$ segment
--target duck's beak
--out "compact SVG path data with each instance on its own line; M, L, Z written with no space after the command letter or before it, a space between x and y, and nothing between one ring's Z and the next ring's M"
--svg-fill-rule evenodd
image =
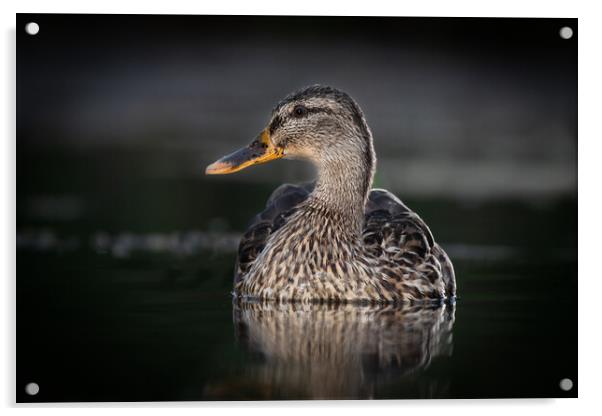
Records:
M284 157L284 149L274 146L270 138L268 129L262 131L254 141L248 146L226 156L207 166L205 174L227 174L236 172L252 165L264 163Z

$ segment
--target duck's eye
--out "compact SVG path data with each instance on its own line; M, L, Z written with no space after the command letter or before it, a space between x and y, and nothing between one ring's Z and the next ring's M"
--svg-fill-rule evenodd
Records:
M296 117L301 117L305 116L308 112L307 108L302 105L297 105L293 110L293 115Z

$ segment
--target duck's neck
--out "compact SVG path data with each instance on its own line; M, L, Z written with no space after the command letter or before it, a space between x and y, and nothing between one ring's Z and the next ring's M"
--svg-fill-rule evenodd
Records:
M354 235L361 236L364 220L366 199L372 183L375 161L374 153L371 142L367 140L365 148L360 152L339 157L324 158L316 163L318 170L318 177L315 188L310 197L308 203L325 211L325 215L331 215L346 223L346 229Z

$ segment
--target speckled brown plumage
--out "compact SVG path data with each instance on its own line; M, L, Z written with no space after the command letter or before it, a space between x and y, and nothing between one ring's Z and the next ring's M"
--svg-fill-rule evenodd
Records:
M372 190L367 201L362 236L358 239L348 233L344 219L316 206L308 199L314 184L299 186L286 184L277 189L268 201L266 209L257 216L241 240L235 274L235 294L246 299L267 299L285 301L377 302L382 303L425 300L440 300L455 296L455 281L453 267L447 255L434 240L429 229L419 216L410 210L387 190ZM269 251L264 251L267 244Z
M455 296L455 278L452 264L443 250L436 242L425 222L388 191L371 188L376 162L372 136L361 109L349 95L330 87L312 86L289 95L276 106L267 128L248 150L234 154L208 167L209 173L227 173L237 171L247 166L283 156L308 160L317 167L318 177L314 184L305 186L283 185L271 196L264 211L257 216L241 240L235 275L234 295L244 299L311 302L350 302L393 303L409 301L441 301ZM250 152L255 159L247 160Z

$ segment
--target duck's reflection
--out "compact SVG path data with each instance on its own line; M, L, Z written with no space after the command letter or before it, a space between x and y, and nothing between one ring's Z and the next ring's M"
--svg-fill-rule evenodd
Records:
M238 339L247 349L261 357L254 366L249 369L253 374L248 374L260 386L269 391L268 396L287 398L372 398L377 388L401 380L402 376L428 367L434 357L452 354L452 331L455 309L454 305L420 306L388 306L265 304L238 303L234 305L234 320Z

